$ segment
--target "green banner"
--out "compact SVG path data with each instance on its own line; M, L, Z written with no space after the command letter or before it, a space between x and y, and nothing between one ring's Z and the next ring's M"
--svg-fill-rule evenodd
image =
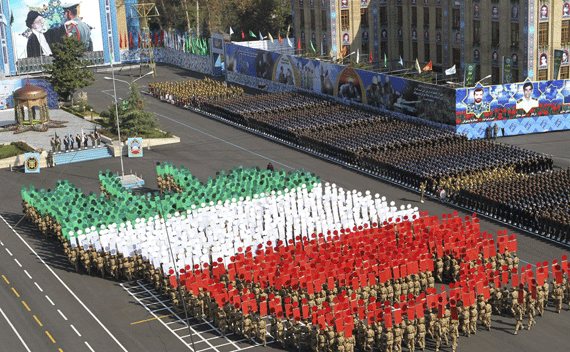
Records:
M555 80L559 79L558 78L562 58L564 51L559 49L555 49L554 52L554 61L553 74L552 78Z
M503 70L502 83L504 84L508 84L512 83L512 63L513 65L512 58L509 56L503 56L502 61Z
M477 64L474 64L466 63L464 78L464 86L467 87L471 87L475 85L475 78L476 68Z

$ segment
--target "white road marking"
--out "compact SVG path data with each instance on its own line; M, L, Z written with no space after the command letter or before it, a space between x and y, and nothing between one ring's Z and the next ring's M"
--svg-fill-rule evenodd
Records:
M23 345L25 347L26 351L31 352L30 348L27 345L20 335L11 322L5 314L1 308L0 307L0 312L4 317L8 323L19 339Z
M13 255L9 250L7 247L6 250L9 254L10 256L14 256Z
M46 298L51 304L53 307L55 305L53 301L46 295L45 298L46 296Z
M77 301L91 316L99 325L115 342L119 346L122 351L129 352L116 338L106 327L94 314L79 298L52 269L23 238L18 232L14 230L4 217L0 215L0 217L5 224L13 231L28 248L42 263L54 276L62 285ZM90 346L86 342L87 346L93 351Z
M26 271L28 270L24 270L25 274L30 278L28 279L32 279L31 275Z
M35 286L36 285L40 292L43 292L43 290L36 281L35 283L34 281Z
M85 341L85 343L91 352L95 352L91 346L89 345L87 341Z
M58 309L57 312L58 310L59 314L63 317L63 319L67 321L68 320L62 312Z
M22 267L22 264L15 258L14 257L15 262L20 266L18 267Z
M78 336L81 337L81 335L76 328L72 325L70 325L71 327Z

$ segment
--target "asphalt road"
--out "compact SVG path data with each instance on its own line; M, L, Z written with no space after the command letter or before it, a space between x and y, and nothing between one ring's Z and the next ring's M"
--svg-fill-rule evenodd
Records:
M190 330L170 308L167 300L142 283L121 283L111 280L75 273L62 250L53 240L44 238L22 219L20 187L32 184L39 188L52 188L58 179L68 179L84 192L98 192L98 171L109 169L114 172L120 171L120 160L113 158L41 169L41 174L30 174L4 169L0 171L2 183L0 190L0 276L0 332L1 350L12 351L176 351L191 350L193 340L196 352L231 352L243 349L262 350L254 344L234 336L223 337L206 322L192 321ZM276 168L303 169L319 174L322 179L348 189L368 190L383 195L399 204L411 204L434 215L448 214L457 211L463 216L471 214L430 199L421 205L418 193L373 178L228 125L147 97L149 109L157 114L163 129L170 131L181 138L182 143L145 149L143 158L124 158L125 173L135 172L146 180L145 192L157 189L155 164L166 161L185 166L203 181L216 172L236 165L265 167L271 161ZM570 344L569 324L570 312L554 313L549 306L544 317L537 317L537 325L530 331L523 331L513 336L514 318L493 316L493 328L491 332L480 330L476 336L459 338L459 351L567 351ZM493 233L506 228L511 233L517 233L519 258L523 264L556 259L569 252L567 248L525 233L493 220L481 219L481 230ZM504 138L499 140L554 155L556 166L567 167L570 154L566 148L569 132ZM112 82L103 79L108 73L99 73L95 84L87 89L89 101L98 110L106 108L112 101ZM159 66L157 78L147 77L140 80L143 89L148 82L203 77L178 68ZM118 97L126 97L128 85L117 82ZM130 80L129 72L116 72L116 78ZM281 349L273 343L263 350ZM130 71L135 77L139 73L137 69ZM428 344L428 350L433 350L433 344Z

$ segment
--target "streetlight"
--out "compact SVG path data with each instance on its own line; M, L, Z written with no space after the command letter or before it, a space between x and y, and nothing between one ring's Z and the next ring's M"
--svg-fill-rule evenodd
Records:
M130 82L130 83L126 81L114 78L114 70L112 70L112 77L104 77L105 80L113 80L113 86L115 105L116 115L117 129L119 141L120 156L122 179L124 179L124 169L122 149L122 143L120 133L120 129L118 111L118 106L115 81L119 81L128 84L130 88L134 82L146 76L154 73L154 71L151 71Z
M475 83L475 87L476 86L483 81L487 79L492 77L492 75L489 75L483 78L477 82Z

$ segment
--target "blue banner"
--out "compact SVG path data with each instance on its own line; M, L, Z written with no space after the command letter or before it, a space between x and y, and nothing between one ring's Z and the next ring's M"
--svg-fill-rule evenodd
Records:
M40 153L25 153L25 163L24 161L25 169L25 173L39 173L40 171Z
M133 138L129 138L127 142L128 150L128 157L142 157L143 155L143 141L142 137L135 137Z

